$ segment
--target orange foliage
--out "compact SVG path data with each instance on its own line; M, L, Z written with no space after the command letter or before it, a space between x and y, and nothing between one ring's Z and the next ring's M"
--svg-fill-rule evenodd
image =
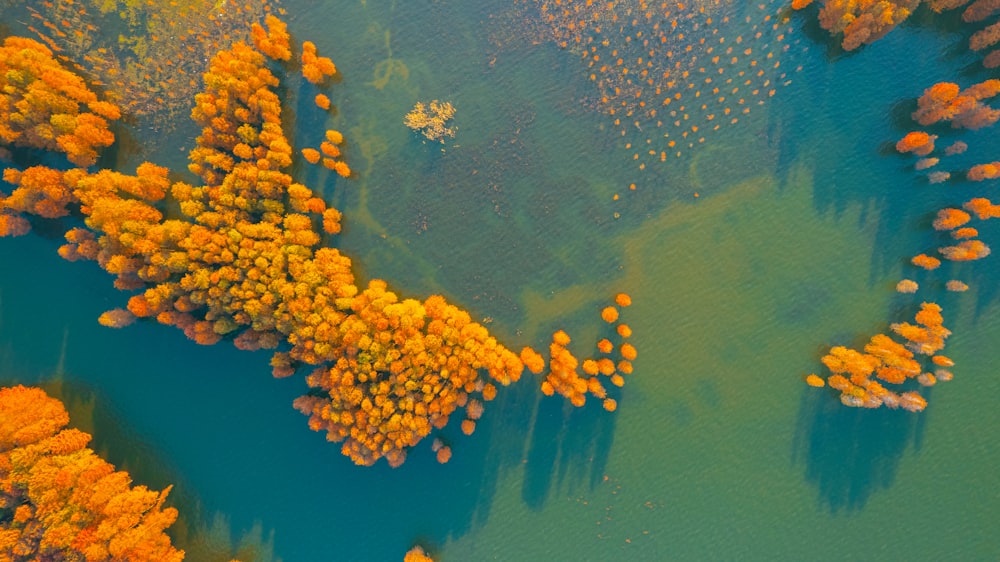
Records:
M154 560L168 562L183 560L184 552L174 548L164 531L176 520L177 510L162 507L171 488L158 493L143 486L132 487L129 475L101 459L87 445L91 436L76 429L64 429L70 419L63 405L38 388L17 387L0 389L0 509L11 509L15 516L0 521L0 558L8 560L109 560L136 562Z
M475 430L476 422L470 419L466 419L461 422L461 428L462 432L466 435L471 435Z
M586 379L581 377L577 371L578 361L565 346L570 344L570 338L564 331L560 330L553 334L552 342L550 345L549 372L545 380L553 389L557 393L569 399L574 406L582 406L585 401L585 394L588 390Z
M632 301L629 295L625 293L618 293L615 298L615 301L617 305L624 308L630 306Z
M574 406L584 406L588 392L597 398L603 400L605 407L613 411L617 403L612 399L608 398L606 389L599 377L608 376L613 385L619 387L624 385L622 374L630 374L633 369L631 361L636 357L635 347L628 343L622 343L619 348L621 359L617 365L611 357L602 357L598 359L588 358L580 362L566 347L572 342L569 336L564 330L559 330L554 333L550 347L549 372L541 385L543 393L549 396L557 393L569 399ZM619 312L615 306L606 306L601 313L603 321L612 323L618 320ZM605 337L598 342L597 347L602 354L612 354L616 347ZM615 328L618 335L624 339L631 335L631 330L626 324L620 324ZM616 295L615 302L620 306L627 306L632 303L624 293ZM528 364L529 353L535 353L526 347L522 354L522 359ZM539 357L539 367L543 363Z
M326 156L333 158L340 156L340 152L339 148L332 143L327 141L323 141L320 146L321 152Z
M988 179L993 179L1000 178L1000 161L982 164L972 166L968 171L967 174L968 179L975 181L982 181Z
M933 303L922 303L921 310L915 317L918 327L908 323L890 324L891 329L898 334L908 340L907 347L917 353L928 355L932 355L943 348L945 339L952 333L942 326L941 307Z
M825 387L826 383L823 378L815 374L810 374L805 378L806 382L809 386L818 387Z
M320 152L314 149L310 148L305 148L301 150L303 156L309 163L314 164L318 163L320 159Z
M922 386L934 386L937 382L936 376L930 373L921 373L917 378L918 383Z
M316 45L309 41L303 42L301 59L302 65L302 74L308 81L314 84L320 84L329 76L334 75L337 71L335 66L330 58L317 56Z
M272 356L273 375L280 377L306 371L310 393L293 401L313 430L321 431L357 464L370 465L383 457L391 467L404 463L408 449L449 422L451 414L464 407L469 422L483 415L483 401L496 396L496 384L507 385L518 380L525 368L542 373L546 360L528 347L515 355L465 312L438 295L421 300L399 298L379 279L360 285L352 272L352 262L337 249L321 247L320 222L325 233L339 233L342 216L287 173L294 152L282 129L281 103L274 90L279 84L259 49L240 43L213 56L204 75L204 91L196 96L191 116L202 131L189 155L189 168L199 179L196 185L169 181L167 169L144 163L131 175L110 171L30 169L10 172L8 179L18 187L3 203L6 230L19 226L17 212L59 217L70 204L78 205L86 226L69 230L60 254L69 259L90 259L115 276L117 288L139 291L129 299L127 309L103 314L102 323L116 325L138 316L176 327L199 344L212 344L227 338L242 350L286 348ZM549 374L541 390L566 396L574 405L583 405L586 391L603 398L606 392L601 382L580 376L565 332L556 332L550 349ZM168 220L155 204L169 193L180 212ZM621 372L630 372L634 346L623 344ZM327 131L325 142L334 148L344 139L337 131ZM325 76L335 71L318 57L311 63ZM344 177L351 173L345 162L335 162L332 167ZM270 42L284 25L268 21ZM447 462L451 449L441 446L437 456ZM604 375L615 373L615 364L607 357ZM618 385L624 381L616 372L611 383ZM304 45L304 59L316 50Z
M111 145L115 138L108 128L108 121L119 119L119 110L112 104L98 100L97 95L89 89L83 79L61 65L46 46L32 39L8 36L0 49L0 142L22 147L29 147L65 153L68 160L79 166L90 166L97 160L97 151Z
M1000 85L999 80L989 80L960 91L958 84L952 83L938 83L928 88L918 100L918 109L912 115L913 119L925 126L942 121L951 121L953 128L978 129L995 123L1000 117L1000 112L985 105L980 101L996 94Z
M601 358L596 361L596 365L598 369L598 373L607 376L613 375L616 370L616 366L613 360L609 358L605 357L606 358Z
M68 205L75 202L71 187L64 180L66 173L42 166L34 166L25 170L5 169L3 179L16 187L9 196L4 197L0 194L0 207L7 216L18 216L22 214L31 214L47 218L59 218L69 214Z
M993 205L990 200L985 198L974 198L963 204L963 208L975 214L979 219L984 220L991 218L996 218L1000 217L1000 205Z
M933 223L933 227L937 230L950 230L965 224L971 220L971 216L966 212L958 209L950 208L946 208L938 211L936 220Z
M837 346L830 349L827 355L822 358L822 361L833 374L849 374L853 378L863 378L869 376L878 367L879 363L878 359L873 356L860 353L855 350L841 346Z
M954 361L947 357L943 355L936 355L931 358L933 363L938 366L949 367L954 366Z
M352 172L348 165L342 161L336 161L334 168L338 175L345 178L350 176Z
M323 219L323 231L329 234L338 234L341 230L341 221L342 215L338 210L332 207L329 207L323 211L322 215Z
M404 556L404 562L433 562L432 558L426 554L424 550L418 545L410 549Z
M30 223L22 217L9 214L5 212L0 212L0 237L5 236L13 237L26 235L30 230Z
M405 451L437 427L442 427L466 393L485 389L480 372L503 385L517 380L524 369L519 358L499 344L464 312L438 297L401 301L377 279L359 292L348 259L334 249L318 247L320 239L309 214L322 213L325 231L339 231L340 216L283 171L291 165L291 147L281 130L281 104L273 89L278 83L259 51L239 42L214 56L204 77L206 89L196 97L192 117L203 129L190 156L190 169L203 180L199 187L180 182L169 185L166 169L143 164L134 176L107 171L89 174L82 170L56 172L42 168L8 174L20 190L5 199L6 208L50 215L64 213L65 204L79 202L87 228L70 230L61 254L70 259L92 258L117 278L117 287L145 289L130 299L127 310L104 315L103 322L116 325L133 315L176 326L197 343L212 344L229 335L240 349L273 349L284 341L290 348L271 359L275 376L289 376L302 365L314 366L307 380L314 392L295 401L295 407L310 416L310 428L327 431L330 440L343 442L343 452L359 464L370 464L383 457L394 467L405 459ZM181 209L180 218L167 220L149 203L162 198L169 191ZM327 133L331 141L343 141L338 132Z
M290 334L296 340L308 338L316 343L311 348L295 347L291 353L307 363L331 362L317 368L306 378L310 385L321 389L330 396L304 396L295 401L296 408L311 415L310 426L315 429L325 429L331 441L346 441L342 450L359 464L371 464L380 457L392 454L397 458L429 433L432 427L443 427L467 392L485 391L486 385L479 377L478 369L485 368L494 381L506 384L517 380L523 368L522 360L496 342L481 325L472 322L467 314L435 295L422 303L412 300L398 301L395 295L387 290L384 282L375 280L354 297L342 299L353 313L341 318L337 330L319 340L317 331L306 325ZM473 421L483 414L483 403L470 398L466 405L466 416ZM380 373L388 371L392 376L387 379Z
M912 152L920 156L925 156L931 153L934 149L934 142L937 136L931 135L921 131L917 131L909 133L897 142L896 146L896 150L901 153Z
M529 347L524 347L520 353L520 359L529 371L534 374L541 374L545 367L545 359L536 351Z
M598 350L602 353L607 354L612 352L614 348L612 342L607 339L601 339L597 344Z
M452 455L450 447L444 446L437 450L436 457L438 462L442 464L446 463L450 460Z
M481 392L484 400L491 401L495 399L497 394L497 390L496 386L491 383L486 383L483 387Z
M570 344L571 340L570 336L563 330L559 330L552 334L554 335L552 337L553 342L561 346L565 346Z
M922 0L885 0L880 2L845 0L825 0L819 14L820 25L832 34L843 33L842 47L848 52L864 44L870 44L882 37L907 18ZM792 7L803 7L811 2L795 1Z
M601 312L601 316L604 321L608 323L613 323L617 320L619 315L617 310L614 306L609 306L604 308Z
M887 384L901 384L912 378L925 385L933 384L937 380L934 375L922 372L921 363L915 359L915 354L933 355L944 346L944 341L951 332L943 327L940 307L932 303L923 303L920 310L915 316L916 325L907 323L891 324L892 331L907 339L905 346L885 334L878 334L872 337L862 352L840 346L834 347L821 359L831 373L825 382L832 388L841 392L840 399L843 404L853 407L876 408L882 406L920 411L926 403L915 393L905 393L898 395L886 389L880 382L871 379L871 375ZM816 375L806 376L807 385L818 387L824 386L824 380ZM935 356L932 363L944 366L947 358Z
M330 99L326 95L322 94L316 94L314 101L317 106L318 107L325 110L329 110L331 106Z
M959 95L969 96L976 100L982 100L991 98L1000 93L1000 79L988 79L983 82L972 85L965 90Z
M940 266L941 263L939 259L924 254L920 254L910 259L912 264L927 270L933 270Z
M953 246L939 248L939 252L947 259L954 261L970 261L980 259L990 254L990 248L980 240L976 239L972 240L964 240Z
M265 23L268 28L266 32L262 26L256 22L251 25L251 38L256 49L273 59L287 61L291 59L290 37L285 23L273 15L269 14L265 18Z
M555 391L554 388L550 382L546 380L541 382L540 388L541 392L546 396L553 396Z
M952 238L957 239L974 238L978 236L979 232L976 228L968 227L956 229L952 233Z

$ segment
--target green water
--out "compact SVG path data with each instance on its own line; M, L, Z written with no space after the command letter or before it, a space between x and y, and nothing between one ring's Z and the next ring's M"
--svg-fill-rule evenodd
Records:
M261 542L260 560L398 560L416 542L445 560L997 560L1000 513L995 365L1000 364L996 260L942 267L943 273L917 275L905 259L941 243L928 225L936 209L984 194L995 184L927 184L907 160L885 150L905 132L914 97L935 81L976 81L948 23L912 22L850 57L837 53L799 16L784 67L804 67L767 103L682 156L639 172L608 118L579 104L590 86L578 58L550 43L534 44L524 4L366 1L283 2L294 39L310 39L336 62L342 76L330 94L336 109L327 120L311 103L311 85L285 96L297 146L315 145L327 127L345 131L345 156L358 176L348 182L314 167L296 172L347 217L337 244L354 259L360 277L383 277L405 297L442 293L488 325L509 347L543 346L554 328L568 329L580 356L607 330L597 313L615 291L627 291L635 304L623 313L640 356L612 415L593 402L578 410L555 398L543 398L530 380L501 390L471 437L447 427L455 457L442 467L422 443L400 469L355 467L289 406L306 388L302 378L272 379L265 353L243 353L224 345L202 348L161 326L141 323L117 332L97 326L96 317L126 299L93 264L64 262L55 253L64 226L38 224L30 237L0 240L0 371L12 383L57 380L100 452L150 486L175 485L171 498L197 529L218 517L217 540ZM943 305L956 380L930 390L925 413L844 409L832 394L802 384L829 345L858 343L913 313L922 298ZM420 142L400 121L416 100L452 100L459 134L445 145ZM195 132L182 127L148 154L136 130L124 167L146 158L179 169ZM942 133L942 141L961 138L973 148L947 163L952 171L986 159L996 132ZM897 295L892 288L904 274L923 284L916 296ZM944 293L943 281L955 276L973 286L966 294ZM998 227L984 223L981 238L996 241Z

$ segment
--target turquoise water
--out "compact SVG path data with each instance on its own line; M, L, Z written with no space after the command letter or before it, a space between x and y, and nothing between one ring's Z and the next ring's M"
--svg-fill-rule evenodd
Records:
M0 373L11 382L49 381L70 404L74 421L95 434L94 448L150 486L175 485L171 495L195 537L215 522L215 546L189 549L191 559L228 559L218 543L257 543L257 560L398 560L416 542L443 560L996 560L1000 522L997 381L992 367L1000 363L996 260L942 266L943 273L917 274L906 259L941 243L929 226L936 209L987 193L995 184L927 184L907 160L885 148L910 129L905 119L922 89L939 80L980 81L950 24L916 20L850 57L836 52L803 16L792 17L799 43L783 55L785 68L802 67L772 99L679 157L639 170L609 118L578 103L592 88L577 55L538 39L524 4L369 1L283 4L293 37L312 40L341 70L330 97L337 109L327 121L312 105L309 85L287 96L298 146L313 145L327 126L345 131L346 158L359 177L346 182L315 168L296 171L347 217L337 244L354 259L360 276L386 278L402 296L442 293L487 324L509 347L543 346L554 328L568 329L580 356L604 333L597 311L617 290L631 293L635 305L623 312L640 355L613 415L591 402L583 410L541 395L530 381L501 390L470 438L447 427L455 457L444 466L421 444L399 469L356 467L290 406L307 389L302 378L272 379L266 354L197 346L174 331L144 322L119 331L99 327L95 318L126 299L93 264L64 262L54 253L67 223L37 226L29 237L0 240ZM830 345L858 343L913 313L922 298L940 303L952 335L945 352L957 362L955 380L929 391L924 413L846 410L833 395L801 383ZM420 142L400 122L415 100L453 100L459 135L444 146ZM120 165L130 168L145 158L180 169L194 131L182 128L144 154L141 128ZM994 159L995 129L973 133L941 130L942 140L962 138L972 148L944 165L951 170ZM897 295L892 288L905 275L923 284L916 296ZM943 281L956 276L973 286L966 294L944 293ZM987 243L998 238L995 224L980 228Z

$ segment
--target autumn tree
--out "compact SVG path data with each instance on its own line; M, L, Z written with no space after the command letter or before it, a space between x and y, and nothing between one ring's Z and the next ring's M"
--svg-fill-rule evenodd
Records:
M0 559L11 560L170 562L183 560L184 552L174 548L164 531L177 519L177 510L163 506L170 488L158 493L143 486L133 486L130 476L98 457L87 445L91 436L74 428L66 429L69 417L63 405L40 389L18 386L0 389Z

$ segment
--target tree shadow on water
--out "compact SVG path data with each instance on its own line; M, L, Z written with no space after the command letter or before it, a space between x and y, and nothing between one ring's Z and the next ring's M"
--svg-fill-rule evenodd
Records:
M591 490L603 479L614 437L616 417L598 409L596 401L581 408L572 407L564 398L542 398L538 404L526 459L526 469L522 491L523 500L533 509L541 510L553 490L564 485L574 488L584 483Z
M845 407L828 392L806 389L801 400L792 452L793 463L805 463L805 479L818 488L820 504L833 513L860 511L875 492L890 488L894 481L902 455L912 441L918 450L926 415L882 408L872 410Z

